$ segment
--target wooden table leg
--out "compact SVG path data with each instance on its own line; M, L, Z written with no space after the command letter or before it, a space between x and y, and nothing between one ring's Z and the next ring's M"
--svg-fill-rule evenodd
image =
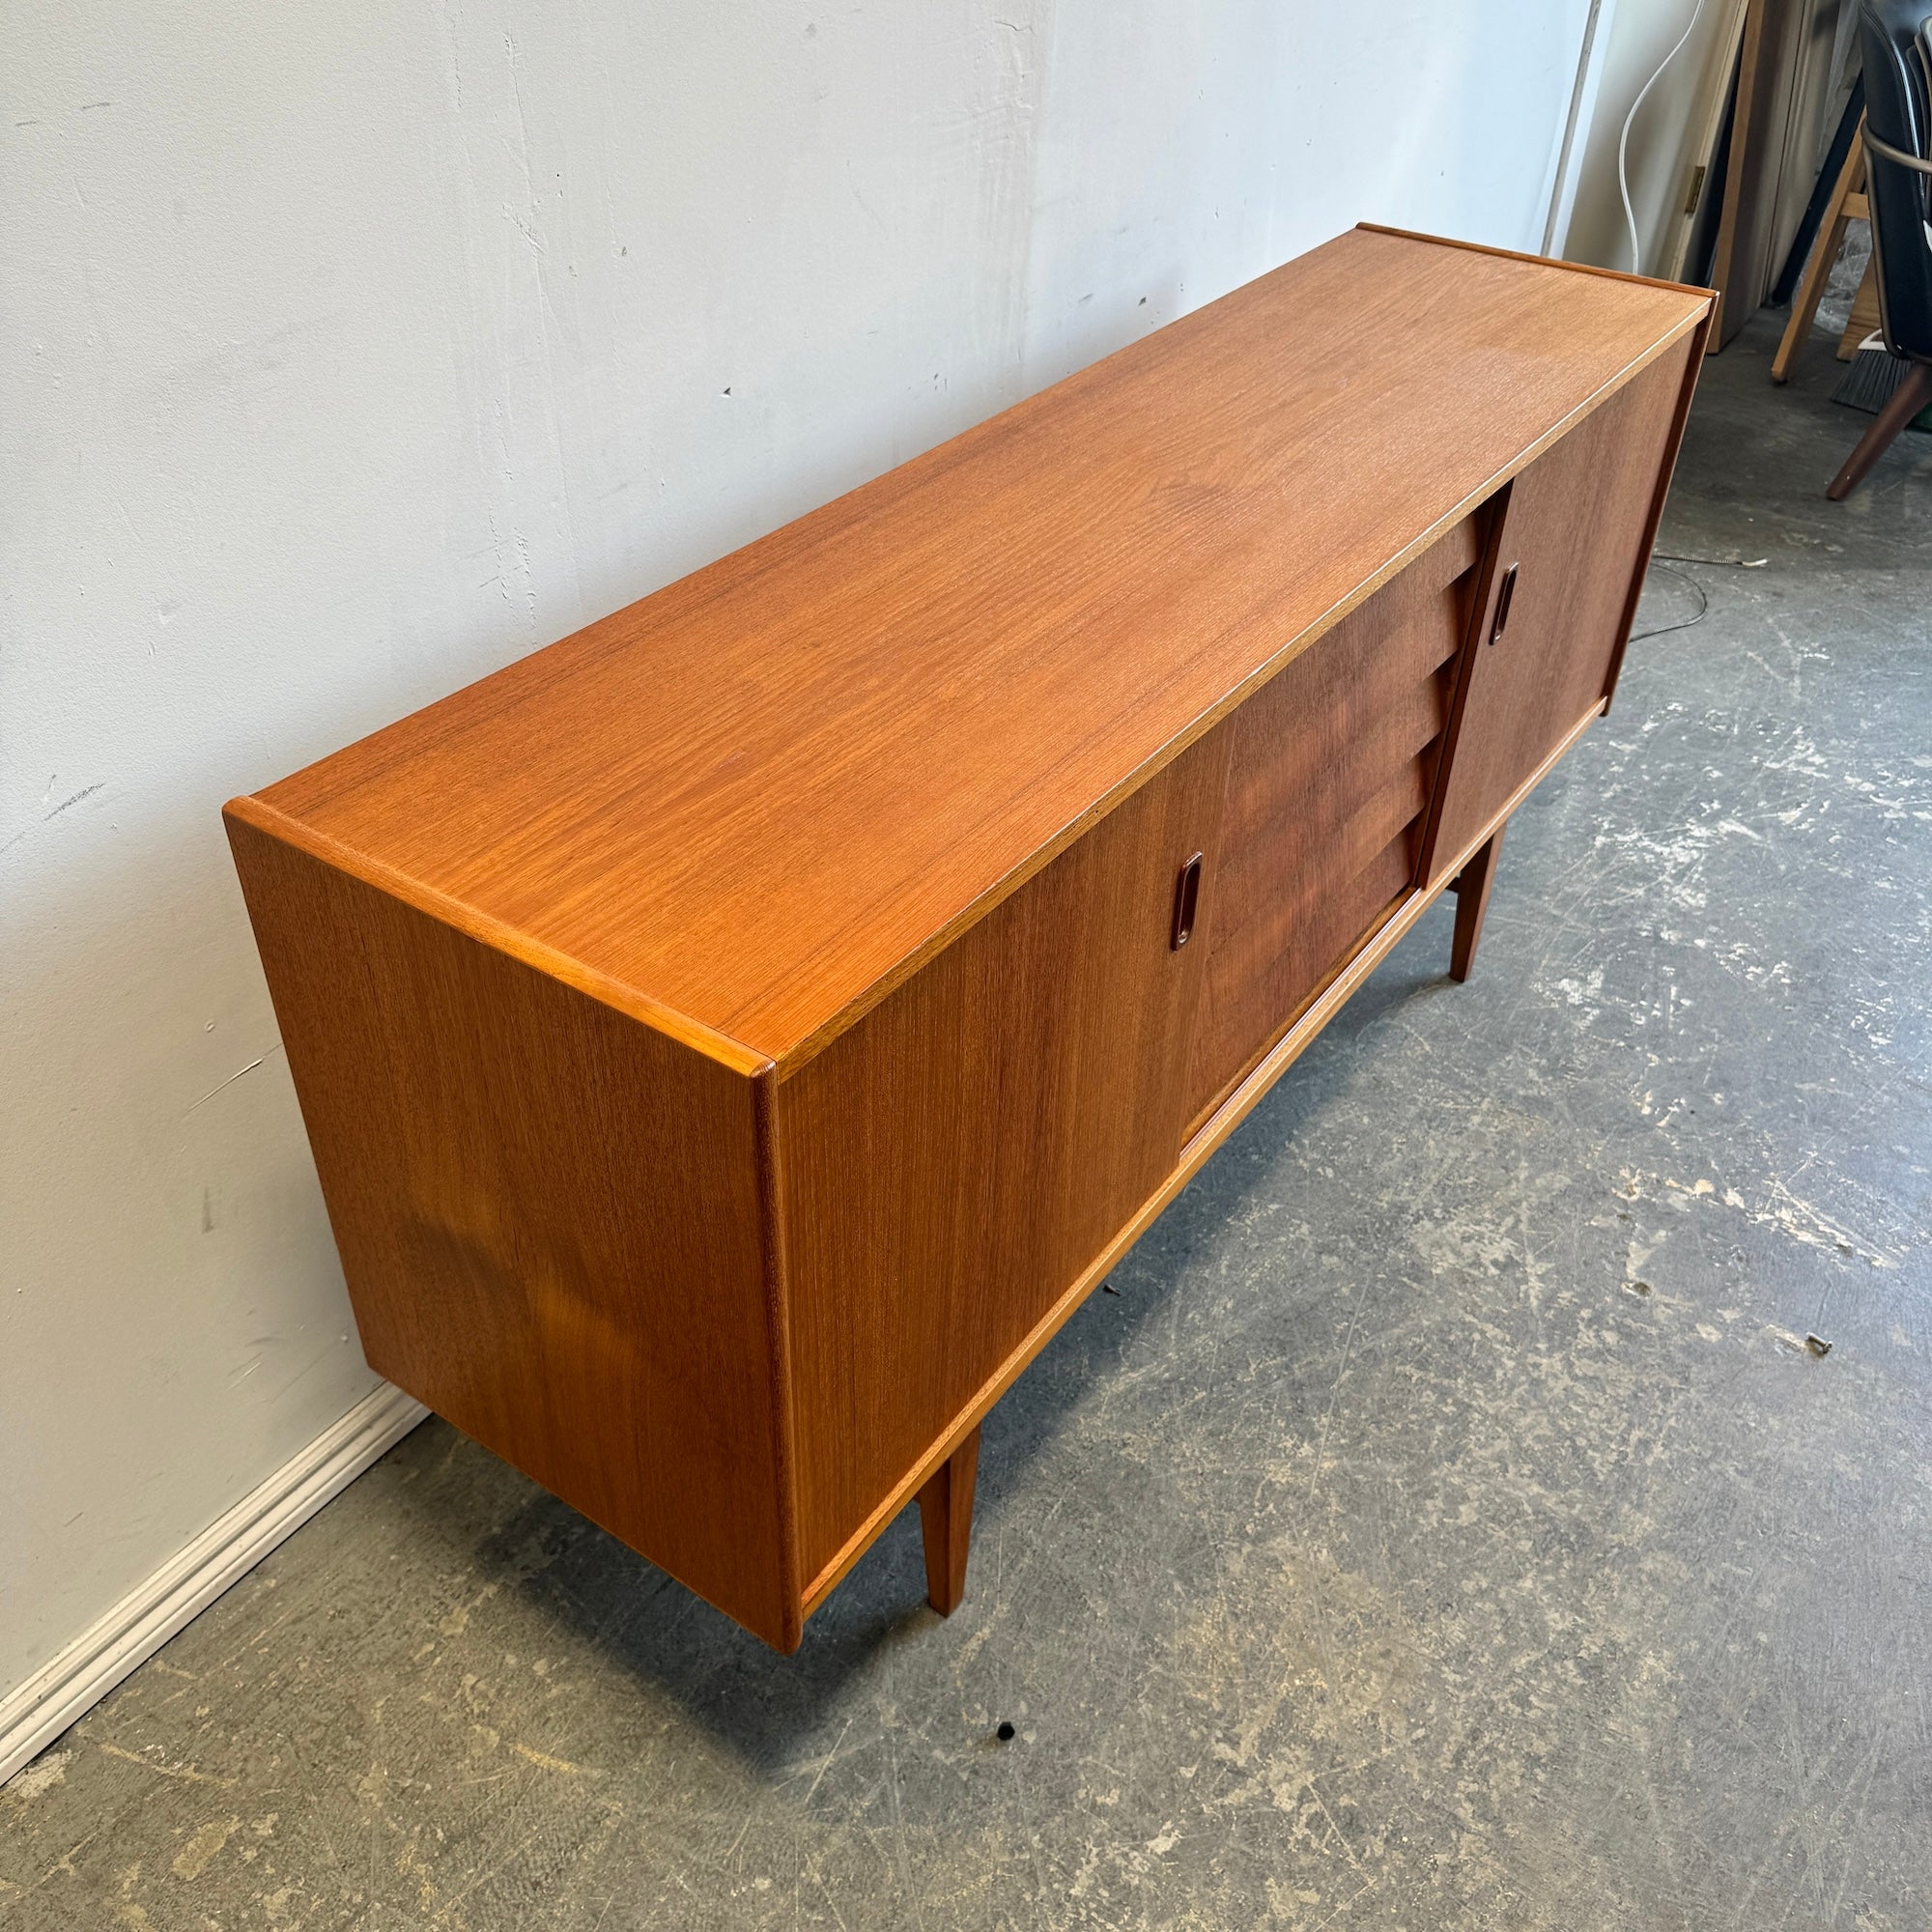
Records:
M980 1430L977 1426L947 1461L939 1466L918 1493L930 1604L941 1615L951 1615L962 1600L970 1545Z
M1452 952L1451 978L1460 982L1467 980L1472 970L1488 907L1497 861L1507 825L1499 828L1472 857L1452 883L1457 901Z

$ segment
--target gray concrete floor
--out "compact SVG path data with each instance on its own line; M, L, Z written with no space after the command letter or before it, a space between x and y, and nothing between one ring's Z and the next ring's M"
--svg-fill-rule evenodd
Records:
M1921 1927L1932 1923L1932 1292L1925 1173L1932 1149L1932 639L1927 637L1932 438L1910 436L1846 507L1820 493L1865 420L1826 401L1838 370L1819 348L1789 391L1768 386L1771 316L1707 370L1662 550L1766 565L1657 570L1642 621L1705 620L1634 644L1617 705L1512 828L1476 980L1447 983L1448 912L1431 915L988 1421L968 1603L949 1623L923 1609L916 1520L902 1518L782 1660L440 1423L419 1430L0 1794L0 1926L21 1927Z

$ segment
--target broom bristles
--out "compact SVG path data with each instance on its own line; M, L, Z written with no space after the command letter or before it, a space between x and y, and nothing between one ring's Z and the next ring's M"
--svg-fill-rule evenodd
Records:
M1880 342L1861 345L1833 394L1832 401L1870 413L1878 413L1891 398L1911 364L1905 359L1891 355ZM1926 408L1907 427L1932 431L1932 407Z

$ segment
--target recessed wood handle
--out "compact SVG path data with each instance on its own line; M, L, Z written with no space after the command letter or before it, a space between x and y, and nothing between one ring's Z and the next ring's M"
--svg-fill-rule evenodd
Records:
M1499 642L1503 636L1509 615L1520 566L1514 561L1504 572L1496 603L1490 639L1491 645Z
M1177 951L1186 945L1192 933L1196 917L1203 854L1198 852L1185 862L1179 874L1177 882L1171 948Z

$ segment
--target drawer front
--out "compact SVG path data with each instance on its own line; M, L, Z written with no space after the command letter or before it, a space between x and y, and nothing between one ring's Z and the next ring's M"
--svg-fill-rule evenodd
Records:
M1412 886L1453 695L1457 656L1469 621L1486 514L1480 511L1451 531L1250 698L1223 728L1231 739L1221 834L1203 886L1208 958L1188 1079L1190 1123L1199 1124L1253 1066Z
M1570 731L1605 698L1641 576L1652 508L1669 459L1691 341L1662 355L1516 478L1509 488L1480 639L1472 648L1442 790L1440 824L1430 839L1430 875L1436 880ZM1507 583L1507 618L1498 634L1494 619Z
M1213 850L1225 778L1226 737L1216 730L1198 742L779 1088L779 1147L803 1577L809 1586L1170 1174L1181 1150L1188 1038L1207 955L1198 942L1174 948L1178 877L1193 854Z

